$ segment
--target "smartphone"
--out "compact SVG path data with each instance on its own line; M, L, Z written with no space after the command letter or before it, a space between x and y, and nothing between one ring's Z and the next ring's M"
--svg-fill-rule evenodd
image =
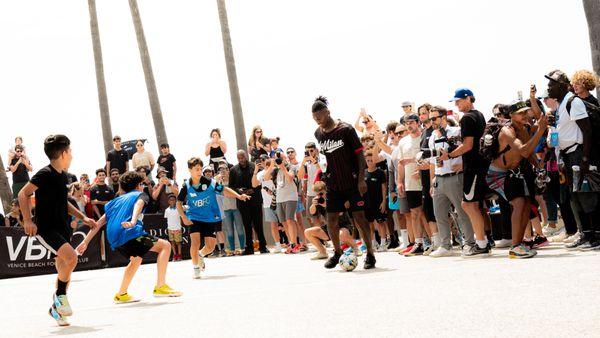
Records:
M366 109L365 108L361 108L361 114L366 114Z

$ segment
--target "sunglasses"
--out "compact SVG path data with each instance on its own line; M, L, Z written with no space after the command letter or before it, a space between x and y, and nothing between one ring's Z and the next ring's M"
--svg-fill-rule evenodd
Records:
M406 131L407 130L401 130L403 131L395 132L393 133L398 136L399 136L403 135Z
M288 151L285 153L290 154L295 153L295 151L291 150L293 151Z
M255 133L262 133L262 130L256 130Z
M439 116L436 116L434 117L430 117L430 119L428 120L435 121L437 120L442 117Z

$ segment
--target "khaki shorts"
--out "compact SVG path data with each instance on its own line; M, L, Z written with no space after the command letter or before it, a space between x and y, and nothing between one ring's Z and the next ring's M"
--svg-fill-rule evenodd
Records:
M182 231L180 230L168 230L169 241L171 242L180 243L182 242Z

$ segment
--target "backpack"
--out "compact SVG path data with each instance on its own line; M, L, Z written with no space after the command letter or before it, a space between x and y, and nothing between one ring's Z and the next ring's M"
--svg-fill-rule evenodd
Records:
M590 154L593 159L600 158L600 108L580 98L584 104L591 124L592 138L592 154ZM579 96L574 95L567 100L566 108L570 116L570 112L572 101Z
M501 152L499 148L499 135L503 127L510 125L510 122L500 122L494 118L487 123L485 127L484 132L481 139L479 140L480 144L479 153L486 161L490 163L497 158L507 151L507 148Z

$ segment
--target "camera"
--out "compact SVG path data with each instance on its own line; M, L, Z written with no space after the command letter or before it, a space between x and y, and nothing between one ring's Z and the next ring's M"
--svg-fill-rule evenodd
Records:
M458 146L458 143L463 139L459 136L454 136L450 137L444 136L434 141L434 144L444 143L448 144L448 148L446 152L449 153L453 152ZM442 155L440 149L421 149L421 152L417 153L416 158L417 162L428 159L432 157L438 157Z
M536 176L535 180L536 188L536 194L544 194L547 188L547 184L551 181L551 179L547 174L546 170L542 169L536 169Z
M309 155L309 151L307 149L304 153L305 158L306 157L307 157L311 156Z
M263 187L263 191L264 190L272 195L272 201L271 199L270 209L275 210L276 210L277 206L276 199L276 191L272 190L267 187Z
M283 162L282 153L278 151L277 153L276 151L276 157L275 162L277 165L281 165Z
M324 204L325 202L325 198L321 196L321 197L318 198L317 201L318 204Z
M556 117L555 113L552 113L547 115L548 121L548 125L552 127L556 127L557 123Z

